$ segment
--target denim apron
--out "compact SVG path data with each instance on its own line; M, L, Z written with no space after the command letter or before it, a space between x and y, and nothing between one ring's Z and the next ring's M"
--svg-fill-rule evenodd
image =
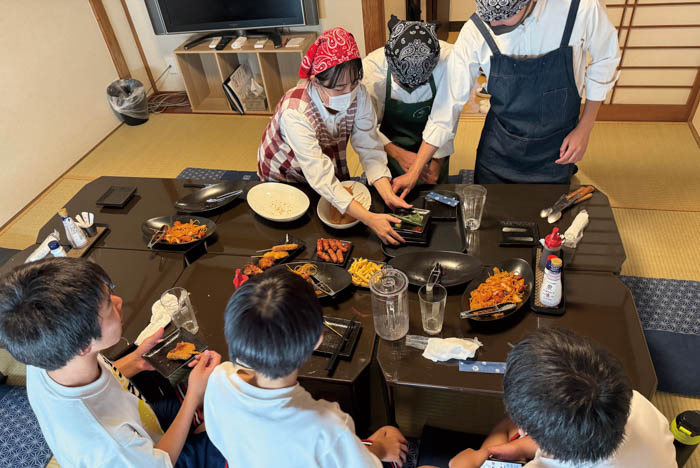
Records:
M386 82L386 94L384 106L384 114L380 128L380 131L396 145L405 150L417 153L422 141L422 134L431 111L436 91L434 80L432 74L429 81L432 97L428 100L410 104L391 98L391 84L392 80L390 71L388 67ZM405 172L394 158L388 155L388 166L393 177L402 176ZM437 183L447 183L449 171L449 156L444 162ZM424 182L419 178L418 185Z
M581 100L573 74L573 51L569 44L580 0L572 0L560 47L538 58L520 59L501 54L496 43L487 27L477 15L473 14L471 19L482 34L493 54L490 61L491 67L487 84L491 107L487 115L477 150L475 173L475 182L480 184L501 183L555 183L568 184L577 167L573 164L562 165L554 163L560 156L560 148L564 139L577 125Z

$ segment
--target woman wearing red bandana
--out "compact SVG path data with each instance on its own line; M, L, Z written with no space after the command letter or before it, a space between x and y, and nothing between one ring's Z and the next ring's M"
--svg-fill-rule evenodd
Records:
M384 243L397 244L404 241L393 229L391 225L400 221L390 215L373 213L365 209L339 183L350 178L346 160L346 148L349 140L358 154L369 183L373 185L389 208L410 208L409 204L394 194L391 188L391 177L387 164L387 157L377 133L377 119L366 89L360 82L362 78L362 64L358 48L352 35L340 27L322 33L304 56L299 72L300 82L283 96L265 131L258 152L258 174L261 180L308 184L342 213L346 213L368 225Z

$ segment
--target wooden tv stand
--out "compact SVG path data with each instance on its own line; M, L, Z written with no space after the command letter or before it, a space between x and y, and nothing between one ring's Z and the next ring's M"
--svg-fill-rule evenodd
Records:
M309 32L282 35L283 45L289 39L296 37L306 38L299 47L290 48L285 46L275 49L270 39L262 49L255 49L254 45L257 39L251 38L239 49L231 49L231 42L222 50L210 49L208 40L188 50L183 49L184 43L174 51L175 56L183 78L187 95L193 112L210 113L237 114L231 108L225 96L222 84L239 64L246 63L259 83L264 86L267 105L267 110L248 113L253 114L271 115L284 93L298 82L298 72L303 56L316 37L316 33Z

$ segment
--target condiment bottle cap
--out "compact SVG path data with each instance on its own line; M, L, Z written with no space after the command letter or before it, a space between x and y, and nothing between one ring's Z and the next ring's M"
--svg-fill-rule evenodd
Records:
M64 207L58 211L59 216L64 217L62 218L68 217L68 213L66 208Z
M559 228L555 227L551 233L545 237L545 246L549 249L554 249L560 247L562 243L562 237L558 234Z
M560 258L556 257L554 257L551 261L552 268L553 267L561 267L562 265L562 261Z
M49 242L48 246L51 250L59 248L60 245L59 244L56 240L53 240Z

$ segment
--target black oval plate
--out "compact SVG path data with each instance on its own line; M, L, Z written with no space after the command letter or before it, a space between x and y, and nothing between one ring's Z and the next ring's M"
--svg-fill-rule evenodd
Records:
M323 262L313 261L298 261L277 265L269 269L270 270L278 268L290 268L292 269L299 265L310 264L315 264L318 268L317 277L335 291L336 296L352 284L352 277L347 271L347 270L340 266ZM322 298L329 297L328 295L324 294L317 297Z
M440 284L446 287L451 287L466 284L482 271L480 259L466 254L446 251L424 251L399 255L389 260L388 264L402 271L407 275L410 284L417 286L422 286L426 284L430 274L436 263L440 263L445 273L440 280Z
M462 302L463 310L469 310L470 304L470 292L477 288L481 283L485 282L487 278L493 274L493 268L496 267L503 271L513 272L521 276L525 279L526 290L522 301L513 309L504 313L501 317L485 316L482 318L471 318L467 319L477 322L493 322L504 319L514 314L521 309L523 305L527 303L534 288L534 276L532 268L528 262L520 258L512 258L491 266L470 282L462 297Z
M172 244L158 241L153 247L163 248L186 249L197 243L205 240L215 233L216 229L216 224L211 220L207 218L187 215L174 215L172 216L164 216L149 219L142 224L142 230L146 244L150 241L154 233L164 225L172 225L175 221L179 221L183 223L187 223L191 220L197 220L202 224L207 226L207 231L203 238L189 242L178 244Z
M243 186L240 181L229 181L207 186L184 197L174 203L175 209L181 212L192 213L198 213L210 211L218 209L232 202L240 197L244 193L229 197L219 202L209 203L205 201L211 198L215 198L233 191L242 190Z

